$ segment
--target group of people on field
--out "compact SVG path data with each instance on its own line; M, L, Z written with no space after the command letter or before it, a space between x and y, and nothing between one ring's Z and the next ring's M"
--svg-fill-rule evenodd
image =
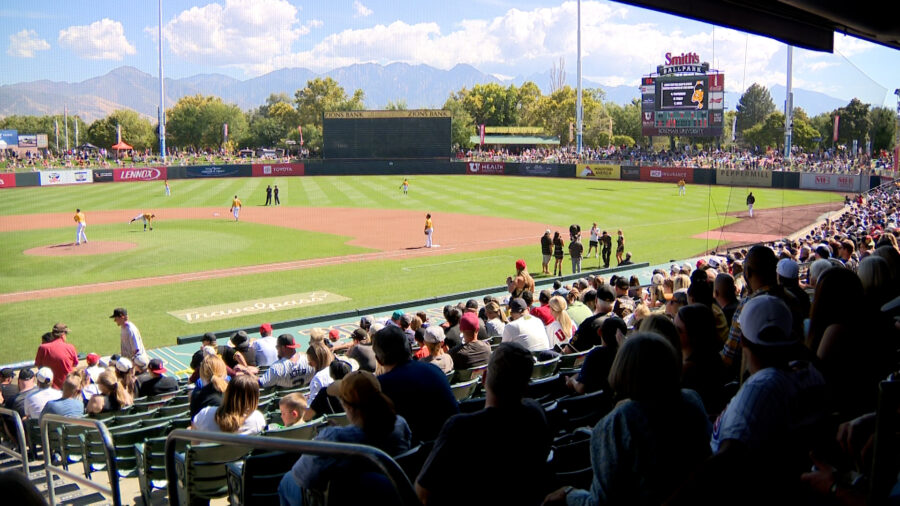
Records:
M583 258L601 258L598 268L609 268L611 264L611 258L613 246L613 237L605 230L601 231L595 221L589 232L588 248L585 252L581 236L581 225L574 224L569 227L569 237L568 250L573 274L581 272ZM563 272L563 261L566 251L566 243L559 231L552 232L548 227L540 239L542 258L542 273L554 276L561 276ZM632 265L631 253L625 251L625 239L623 231L619 228L615 240L615 256L617 265ZM552 259L553 269L552 275L549 268Z

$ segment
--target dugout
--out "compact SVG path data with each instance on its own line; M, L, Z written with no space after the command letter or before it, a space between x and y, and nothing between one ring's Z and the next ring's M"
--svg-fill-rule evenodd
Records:
M413 159L449 159L451 142L451 112L444 110L423 109L419 110L378 110L325 112L323 119L323 158L327 160L390 160Z

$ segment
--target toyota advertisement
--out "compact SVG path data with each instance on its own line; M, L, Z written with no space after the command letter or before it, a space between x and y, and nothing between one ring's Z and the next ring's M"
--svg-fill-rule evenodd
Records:
M467 174L473 175L477 174L492 175L503 175L505 172L505 162L467 162Z
M677 182L683 179L687 183L693 183L693 168L683 167L640 167L640 180L654 182Z
M305 167L303 163L273 163L269 164L252 164L252 176L255 177L292 176L305 176Z
M167 167L153 167L149 168L137 168L113 169L113 180L117 182L138 181L154 181L167 179Z

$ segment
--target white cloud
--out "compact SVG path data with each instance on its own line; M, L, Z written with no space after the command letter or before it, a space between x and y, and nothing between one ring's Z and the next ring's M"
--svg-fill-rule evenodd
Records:
M836 32L834 35L834 52L842 54L843 56L848 57L867 51L873 48L874 44L870 42L850 36L844 35Z
M37 33L33 30L22 29L24 30L9 36L9 46L6 53L11 56L23 58L30 58L34 57L36 51L50 50L50 46L48 42L42 39L38 38Z
M123 26L120 22L105 18L88 25L72 26L59 32L59 42L61 46L69 48L83 58L92 59L122 60L125 55L135 54L137 49L126 39Z
M353 6L357 17L367 17L374 13L373 11L364 5L358 0L355 0Z
M185 10L166 23L163 30L163 36L174 54L189 61L234 66L257 72L271 71L270 63L274 58L290 53L293 42L314 27L321 26L321 21L311 20L305 27L299 24L298 9L285 0L226 0L224 5L213 3Z
M805 66L810 72L814 72L822 70L828 68L837 66L838 64L837 62L819 61L809 63Z

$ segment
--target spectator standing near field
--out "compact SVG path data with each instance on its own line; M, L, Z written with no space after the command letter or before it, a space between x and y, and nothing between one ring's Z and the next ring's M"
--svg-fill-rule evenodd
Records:
M623 233L621 229L619 229L617 235L617 245L616 252L617 264L621 265L624 259L623 255L625 251L625 241Z
M580 238L580 232L574 236L573 240L569 246L569 252L572 265L572 274L581 273L581 266L583 250L583 245Z
M603 268L610 268L610 260L612 245L612 237L604 230L601 235L600 240L602 250L601 252L602 254Z
M558 231L554 233L553 241L554 251L554 271L553 276L557 276L562 275L562 262L564 254L564 242L561 236Z
M542 274L549 274L549 264L552 254L552 246L551 230L547 228L540 240L541 244L542 262Z
M589 248L586 255L586 258L591 258L591 252L593 251L595 256L599 257L599 251L598 247L599 243L599 230L596 223L597 222L593 223L589 233Z
M60 390L68 374L77 367L78 361L76 348L67 342L68 326L62 323L56 323L53 328L51 334L51 341L40 344L35 359L35 368L46 367L53 371L53 387Z
M116 308L110 317L121 329L120 334L121 356L133 360L136 356L145 354L146 353L140 332L134 323L130 322L128 318L128 314L126 308Z

